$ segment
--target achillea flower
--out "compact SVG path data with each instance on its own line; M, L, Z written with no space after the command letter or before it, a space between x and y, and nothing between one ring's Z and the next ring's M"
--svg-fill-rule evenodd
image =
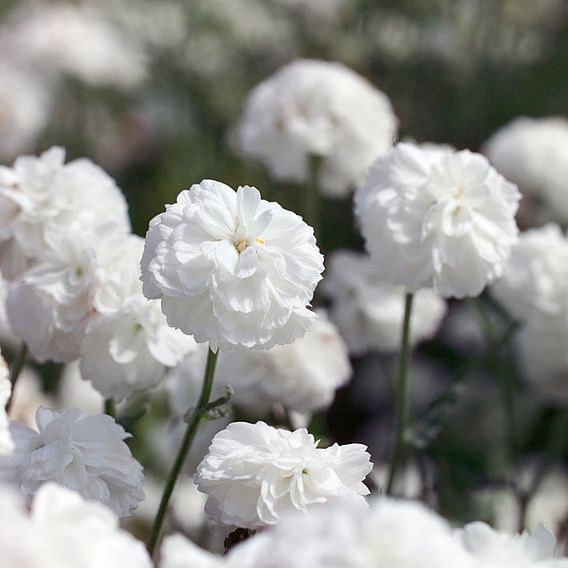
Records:
M323 270L323 258L316 245L313 230L296 215L262 199L257 189L245 185L236 192L221 182L206 180L179 194L176 202L150 222L142 262L143 294L150 299L161 299L162 309L170 325L194 337L197 342L209 342L212 349L229 350L238 345L258 349L267 349L279 344L290 343L304 335L317 316L307 308Z
M8 419L5 408L11 394L11 384L9 378L8 367L0 352L0 455L4 455L13 452L14 446L9 430Z
M443 297L478 296L488 284L501 276L512 249L517 240L518 229L514 219L520 197L518 189L494 170L483 156L465 150L457 152L426 149L402 142L390 153L378 159L372 167L366 180L355 194L355 210L360 222L367 249L371 254L376 276L394 284L403 285L411 293L423 288L432 288Z
M124 439L130 436L110 416L104 415L89 416L84 414L78 409L70 409L60 413L42 407L36 412L37 431L21 423L12 422L9 428L15 444L14 455L0 457L0 480L16 485L24 495L34 495L45 481L54 481L77 492L87 499L98 501L109 507L120 517L129 516L131 511L144 499L142 467L132 456Z
M375 274L375 269L368 255L346 250L337 250L330 255L323 287L324 292L333 302L330 312L331 318L338 327L349 348L350 353L357 355L368 351L395 352L399 349L404 315L404 288L381 280ZM434 336L438 330L447 310L445 301L432 290L420 290L416 293L411 320L411 343L415 344Z
M345 499L362 502L362 496L370 493L363 481L372 468L366 448L360 444L334 445L325 449L316 448L318 444L305 428L291 432L274 428L262 422L254 424L234 422L214 437L208 454L198 467L195 480L199 490L209 495L206 507L207 514L216 521L224 524L253 529L278 523L284 513L296 510L305 511L315 504L327 503Z
M238 145L243 154L262 160L276 179L303 182L308 178L310 155L323 158L319 180L322 193L339 198L348 194L377 157L391 149L397 128L397 121L387 96L352 70L339 63L302 59L288 64L257 86L249 96L238 129Z
M143 544L126 531L121 529L115 514L101 504L85 501L76 493L49 481L41 487L32 502L30 512L7 486L0 489L0 557L5 568L42 568L47 567L70 568L152 568L153 565Z

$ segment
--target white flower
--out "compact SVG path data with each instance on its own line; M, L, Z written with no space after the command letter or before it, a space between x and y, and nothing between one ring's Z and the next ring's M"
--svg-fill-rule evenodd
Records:
M81 358L80 367L83 378L90 381L105 398L112 398L118 401L156 386L164 376L167 367L173 367L190 351L196 348L193 339L168 326L157 300L145 300L140 279L140 265L144 244L143 238L131 236L106 242L97 253L102 272L102 285L97 291L93 304L97 313L89 320L81 348Z
M82 378L79 367L79 360L64 365L60 375L57 387L57 398L56 409L62 411L68 408L75 407L87 414L98 414L103 413L104 403L104 397L93 387L91 383Z
M103 235L108 236L115 233L126 234L130 232L126 201L113 180L103 170L87 159L80 159L64 164L65 152L62 148L54 147L39 156L21 156L15 162L13 168L0 168L0 209L2 213L0 235L0 268L6 277L12 278L26 268L26 262L42 260L50 242L67 233L80 234L94 242Z
M310 155L323 157L319 180L322 192L337 197L346 195L360 179L374 160L392 147L398 123L387 97L357 73L339 63L301 59L288 64L257 86L249 96L238 129L238 143L243 154L263 161L276 179L303 182L307 179Z
M385 352L397 351L400 347L401 336L404 314L404 288L379 279L369 256L364 254L346 250L334 251L329 257L326 275L323 284L323 291L333 302L330 314L348 345L351 353L358 355L370 350ZM447 310L445 301L432 290L420 290L416 293L411 320L411 343L415 344L435 335Z
M555 315L563 312L568 313L568 239L558 225L550 224L540 228L529 230L521 234L518 244L513 248L512 255L507 265L502 279L497 282L493 288L495 295L515 317L525 320L541 317L545 314Z
M143 480L142 467L133 457L124 439L130 436L109 415L86 415L76 408L60 413L42 407L36 412L37 431L21 423L11 422L10 430L16 447L13 456L0 457L0 480L12 483L19 487L24 495L34 495L45 481L54 481L78 492L85 498L98 501L108 506L119 516L128 516L144 497L142 489Z
M234 390L231 402L255 417L265 416L275 404L280 403L290 410L301 412L310 412L324 408L332 402L336 389L345 384L351 376L351 368L346 347L336 328L328 319L324 310L318 310L318 319L304 337L289 345L280 345L268 350L255 350L237 349L229 353L225 353L219 358L215 374L215 383L219 388L229 384ZM190 355L171 373L169 386L172 397L189 405L192 394L197 391L203 375L206 353L204 348L198 357Z
M31 73L17 67L0 61L0 158L4 160L13 158L20 153L31 150L48 119L50 103L48 95L50 87ZM0 219L0 226L3 224Z
M142 263L144 294L149 299L162 298L162 309L170 325L194 336L197 342L209 342L213 351L220 347L227 351L237 345L265 350L277 344L290 343L302 336L317 317L306 307L323 272L323 258L316 245L313 230L296 215L262 199L257 189L245 185L236 192L221 182L206 180L179 194L176 202L150 222Z
M568 120L561 117L531 118L519 117L498 130L484 145L483 150L496 169L512 182L516 183L524 194L540 197L547 207L549 214L553 218L563 221L568 220L568 189L565 184L568 174Z
M426 149L402 142L389 154L378 159L372 167L366 180L355 195L356 213L361 223L362 232L373 261L377 277L404 286L411 292L431 287L443 297L478 296L484 288L502 275L504 266L517 239L518 230L514 219L520 195L515 186L508 182L493 169L484 157L466 150L457 152Z
M95 251L87 240L78 235L54 234L49 236L53 241L51 247L44 252L42 262L25 272L12 283L7 299L7 312L14 334L26 343L35 359L41 362L48 360L67 362L77 358L87 322L90 317L95 293L99 283L99 274Z
M141 44L134 41L125 31L113 26L102 10L97 9L96 4L82 5L74 5L61 2L47 4L26 4L9 14L8 24L0 36L1 43L8 49L18 54L19 58L39 68L43 72L50 72L55 75L62 74L70 75L94 86L113 86L127 90L138 85L145 79L147 72L146 55Z
M9 426L7 414L5 408L10 398L12 387L9 378L9 372L7 364L0 353L0 455L4 455L13 452L14 446L9 430Z
M372 468L366 448L360 444L334 445L325 449L316 448L318 444L305 428L292 432L274 428L262 422L254 424L235 422L214 437L208 454L198 467L195 480L199 490L209 495L206 507L207 514L216 521L224 524L253 529L277 523L283 514L295 510L304 511L311 506L343 499L361 500L369 491L362 481Z
M77 494L56 484L46 483L38 490L29 512L13 493L4 486L0 491L0 557L5 568L102 568L152 568L153 565L143 544L127 532L120 528L116 516L108 509L98 503L86 502Z
M532 533L514 534L499 533L483 522L476 522L468 525L462 530L457 532L457 537L478 562L474 565L483 568L501 568L505 566L513 566L517 568L539 568L568 567L568 559L555 559L555 536L541 524Z

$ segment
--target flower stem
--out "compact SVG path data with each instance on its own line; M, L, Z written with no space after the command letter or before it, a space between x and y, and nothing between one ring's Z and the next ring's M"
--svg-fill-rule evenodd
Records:
M191 447L193 441L200 425L209 410L209 401L211 394L218 353L209 349L204 377L199 398L197 405L189 417L186 431L181 445L171 470L168 476L158 511L152 529L151 535L148 544L148 550L152 556L159 541L168 506L172 494L178 477Z
M28 349L26 344L22 343L21 347L14 361L10 370L10 380L12 387L12 391L9 399L7 403L6 408L8 414L11 408L16 384L19 377L27 359Z
M395 445L386 492L387 495L392 495L397 474L406 449L406 435L409 423L410 415L410 385L408 369L409 365L411 352L410 341L410 327L413 299L413 293L406 293L404 317L402 332L399 365L399 372L397 388L397 416Z
M105 399L104 404L104 414L108 415L114 418L116 418L116 405L113 399Z

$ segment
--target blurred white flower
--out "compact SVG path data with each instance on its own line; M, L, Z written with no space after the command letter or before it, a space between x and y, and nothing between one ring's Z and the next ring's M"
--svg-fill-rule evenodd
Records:
M502 275L504 267L517 240L518 229L514 219L520 197L518 190L493 169L484 157L466 150L457 152L421 148L410 144L401 143L391 152L374 163L365 182L357 191L355 197L355 210L378 277L395 284L403 285L411 292L431 287L443 297L478 296L484 288Z
M65 150L55 146L39 157L23 156L16 159L13 168L0 168L0 209L1 213L0 246L0 268L6 277L11 278L23 271L29 261L42 260L51 240L60 240L65 233L81 234L85 240L95 236L130 233L126 201L112 178L88 159L78 159L65 164Z
M0 557L5 568L102 568L152 568L153 565L143 544L127 532L120 528L116 516L107 508L98 503L84 501L77 493L53 483L45 483L34 497L30 512L7 487L0 488Z
M333 301L330 313L331 317L338 327L349 348L350 353L357 355L374 350L385 352L396 352L400 347L402 329L404 314L404 288L384 281L376 276L376 271L368 255L347 250L339 250L329 254L326 275L322 284L324 293ZM432 337L436 334L447 311L446 302L432 290L419 290L415 297L411 321L411 343L414 344Z
M14 448L14 446L9 429L9 423L5 408L10 398L12 388L9 377L9 369L0 351L0 455L10 454Z
M49 95L49 85L42 81L38 76L13 65L0 61L0 157L2 161L15 158L20 153L31 150L35 144L38 137L48 121L51 103Z
M325 449L317 448L318 443L304 428L293 432L274 428L260 421L255 424L235 422L214 437L208 454L198 467L195 480L200 491L208 494L206 512L210 518L220 523L253 529L278 523L282 515L293 510L303 511L317 503L326 503L344 499L364 502L361 496L370 493L363 481L372 468L366 448L362 444L334 445Z
M63 411L68 408L74 407L78 408L86 414L99 414L103 413L104 403L104 397L93 387L91 383L82 378L79 367L80 364L78 360L64 366L59 377L57 392L57 410Z
M498 171L511 181L518 185L523 194L540 197L544 203L551 218L563 221L568 221L568 188L566 182L568 175L568 120L561 117L552 117L538 118L518 117L497 131L484 145L483 151Z
M80 4L70 4L63 1L48 3L24 3L7 16L4 27L0 32L0 45L16 53L19 59L55 76L62 74L73 76L92 86L112 86L123 89L129 89L142 83L147 74L147 55L142 44L113 24L96 3Z
M242 154L262 160L276 179L303 182L308 178L310 156L323 157L319 178L321 191L328 195L338 197L347 195L361 178L374 160L392 147L398 123L387 96L355 72L339 63L301 59L286 65L256 87L248 97L238 128L238 145Z
M508 566L519 568L539 568L568 567L568 559L555 559L555 536L541 524L531 533L515 534L499 533L483 522L476 522L465 526L463 530L457 531L456 536L476 560L475 566L486 568L501 568Z
M204 526L206 521L205 508L207 496L199 491L191 476L181 476L178 480L171 502L172 514L178 526L182 529L185 534L189 534L195 537L199 537L199 532Z
M45 250L41 262L17 278L10 287L6 305L8 315L14 334L25 342L34 358L41 362L48 360L60 362L69 362L78 357L86 325L92 309L94 295L99 284L99 271L95 252L90 243L80 235L58 234L50 234L51 246Z
M317 316L307 308L323 270L323 258L316 245L313 230L296 215L262 199L257 189L248 186L240 187L237 192L220 182L206 180L180 193L175 204L167 206L166 211L153 219L148 230L142 263L144 294L149 299L161 298L162 309L170 325L194 336L197 342L209 342L212 349L229 350L237 345L265 350L279 344L290 343L304 335Z
M144 498L142 466L133 458L124 440L130 435L108 415L86 415L76 408L60 413L41 407L36 414L37 431L21 423L11 422L10 429L15 445L14 455L0 457L0 480L14 484L26 495L34 495L45 481L54 481L81 494L84 498L99 501L110 508L120 517L128 516Z
M563 312L568 313L568 239L559 226L554 224L549 224L543 227L526 231L521 234L518 242L514 248L510 259L506 266L503 277L493 287L494 294L515 317L524 320L531 320L547 314L554 315Z
M255 350L237 349L229 353L224 353L218 360L215 376L215 383L219 388L229 384L234 390L230 401L253 417L264 417L276 403L283 404L287 409L304 413L326 408L332 402L336 389L345 384L351 376L351 368L346 347L336 328L328 319L325 310L317 310L318 318L304 337L291 344L276 346L269 350ZM202 348L198 357L190 355L171 373L168 385L173 398L185 402L188 406L202 379L207 351Z
M83 378L90 381L105 398L112 398L118 401L127 398L156 386L164 376L167 367L173 367L190 351L195 349L194 339L168 326L158 300L145 300L140 277L140 263L145 241L135 235L112 240L101 246L97 252L102 274L102 283L94 298L95 314L89 320L81 347L80 371Z

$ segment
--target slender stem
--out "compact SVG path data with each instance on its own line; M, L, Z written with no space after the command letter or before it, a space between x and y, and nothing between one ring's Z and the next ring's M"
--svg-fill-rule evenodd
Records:
M410 341L410 328L413 298L413 293L407 293L405 299L405 305L404 318L402 332L399 365L399 372L397 390L397 416L395 445L386 492L387 495L392 495L397 474L402 460L406 450L406 435L409 423L410 415L410 385L408 369L409 365L411 352Z
M17 381L25 364L27 358L28 350L26 343L22 343L21 347L18 354L11 367L10 372L10 380L12 387L11 394L6 406L6 412L9 413L11 409L14 394Z
M114 418L116 418L116 405L113 399L105 399L104 404L104 414L108 415Z
M169 502L177 480L190 449L195 436L202 421L205 417L208 411L218 353L214 352L209 348L204 378L199 399L197 405L189 417L186 431L181 445L171 470L168 476L158 511L153 526L151 535L148 544L148 551L153 554L159 541Z

